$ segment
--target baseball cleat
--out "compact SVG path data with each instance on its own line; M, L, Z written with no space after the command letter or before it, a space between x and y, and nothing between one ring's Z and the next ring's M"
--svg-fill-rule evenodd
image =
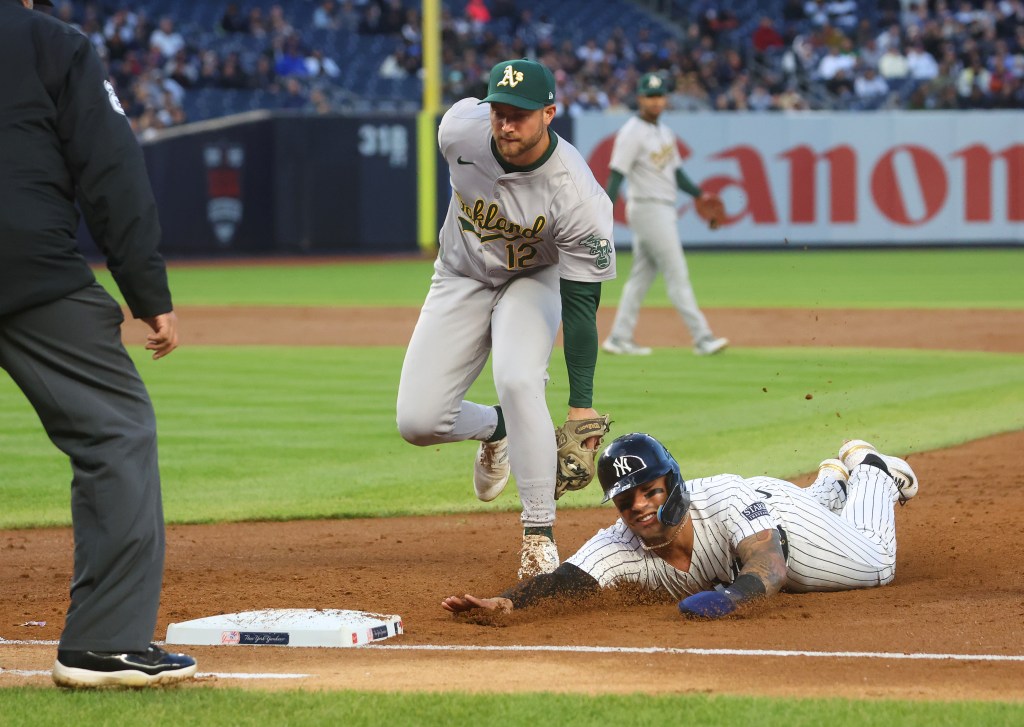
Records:
M481 442L478 451L474 471L474 487L477 498L482 501L487 502L491 501L498 497L506 486L510 476L510 465L508 455L508 438L504 437L494 442Z
M553 572L559 566L560 562L556 544L552 539L544 535L535 534L525 535L524 533L521 552L521 563L518 573L518 579L523 580L539 575Z
M192 678L196 672L196 661L188 655L167 652L151 643L145 652L104 652L59 650L52 672L52 679L57 686L69 688L125 687L145 687L170 684Z
M602 349L610 354L623 355L646 356L652 354L652 349L649 347L640 346L631 341L622 341L612 338L608 338L602 345Z
M839 457L848 470L852 470L855 466L859 465L868 454L876 454L884 461L897 486L900 504L904 504L918 493L919 485L918 479L910 466L905 460L889 455L880 454L874 446L862 440L852 440L845 443L839 450Z
M718 338L709 338L701 341L694 345L694 354L701 356L709 356L718 353L726 348L729 344L728 338L720 337Z
M826 475L840 481L845 482L849 481L849 471L841 460L833 458L823 460L819 465L818 474L819 479Z

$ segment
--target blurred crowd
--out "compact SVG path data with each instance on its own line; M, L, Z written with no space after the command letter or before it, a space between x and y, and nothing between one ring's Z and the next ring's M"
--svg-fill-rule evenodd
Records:
M670 84L670 107L683 110L924 109L1024 109L1024 0L778 0L780 12L757 19L736 16L733 2L702 0L682 4L664 25L607 28L602 37L578 39L578 28L559 27L547 15L515 0L447 0L442 11L443 96L447 102L469 95L483 96L489 70L499 59L535 57L556 71L561 115L635 108L634 88L640 74L659 70ZM262 92L268 107L326 113L335 110L345 62L308 40L319 32L383 38L388 44L376 72L383 79L415 77L422 72L422 27L418 0L292 0L267 7L227 1L215 27L201 37L241 38L253 52L223 51L222 44L201 42L180 27L174 14L151 18L141 4L56 0L52 13L86 33L105 60L129 118L143 139L157 130L188 121L186 95L202 87Z

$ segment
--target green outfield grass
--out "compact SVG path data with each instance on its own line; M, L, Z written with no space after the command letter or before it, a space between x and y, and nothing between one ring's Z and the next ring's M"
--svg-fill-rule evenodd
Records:
M706 307L945 308L1024 308L1024 250L928 250L808 251L796 249L773 252L716 252L701 250L686 255L699 301ZM180 305L419 306L428 288L432 262L412 259L389 262L339 262L335 264L232 267L172 264L170 275L176 302ZM606 284L603 303L617 303L631 260L629 254L619 256L619 277ZM650 305L669 306L662 282L655 283L646 302ZM100 281L110 283L109 275L103 272Z
M158 415L166 514L170 522L400 515L519 508L514 489L487 506L472 497L471 474L476 442L419 449L402 441L395 426L395 395L403 354L402 348L186 347L155 363L141 349L133 352L151 392ZM898 350L737 348L712 359L691 356L688 349L660 349L646 359L602 356L595 385L601 409L613 413L613 434L642 429L659 435L679 458L686 476L728 472L785 476L811 471L847 438L864 438L895 454L933 449L993 433L1024 428L1024 355ZM7 377L0 379L0 455L4 479L0 528L69 523L67 461L49 442L26 401ZM549 402L554 419L563 419L568 394L564 362L559 348L552 362ZM564 497L561 507L597 505L601 491L595 487ZM488 369L470 392L472 399L490 404L496 398Z
M386 725L425 727L480 724L507 727L549 725L564 727L610 725L662 727L677 723L706 726L741 725L800 727L891 727L952 727L960 725L1015 725L1024 722L1024 706L998 703L927 703L923 702L786 699L762 699L730 696L562 695L385 694L360 692L303 692L286 694L222 689L133 692L106 692L59 695L53 689L9 689L1 721L4 725L63 725L124 724L259 727L266 725L315 725L352 727Z

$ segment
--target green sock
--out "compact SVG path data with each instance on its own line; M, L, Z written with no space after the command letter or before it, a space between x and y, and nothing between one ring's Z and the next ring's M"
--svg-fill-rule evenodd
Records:
M495 411L496 409L498 419L496 428L493 434L485 441L490 442L494 442L506 437L506 430L502 410L500 406L495 406Z
M545 526L543 527L524 527L524 535L543 535L553 541L554 540L553 533L553 526Z

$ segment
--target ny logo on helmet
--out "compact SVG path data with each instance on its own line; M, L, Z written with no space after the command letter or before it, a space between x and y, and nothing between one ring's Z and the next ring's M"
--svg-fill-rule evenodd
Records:
M613 466L617 478L620 478L637 470L641 470L646 468L646 464L641 457L634 455L624 455L616 458L613 462Z
M520 71L515 71L512 65L508 65L504 70L504 74L502 80L495 85L500 86L508 86L514 88L524 79L524 74Z

